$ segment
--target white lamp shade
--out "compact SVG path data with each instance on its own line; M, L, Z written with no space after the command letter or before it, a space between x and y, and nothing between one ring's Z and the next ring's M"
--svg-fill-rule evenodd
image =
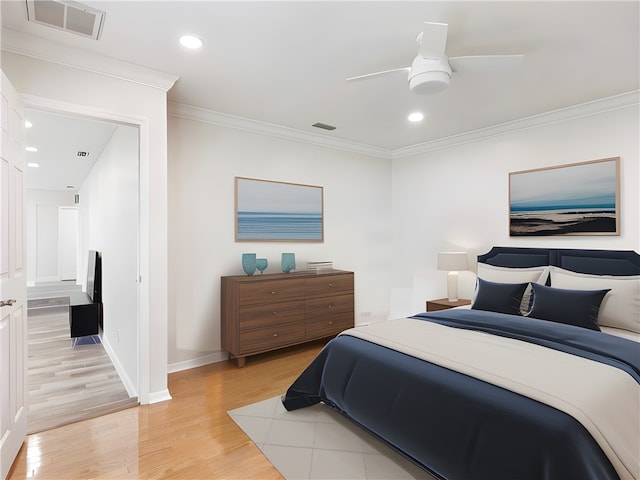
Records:
M437 268L438 270L453 271L463 271L468 270L468 260L466 252L442 252L438 254Z

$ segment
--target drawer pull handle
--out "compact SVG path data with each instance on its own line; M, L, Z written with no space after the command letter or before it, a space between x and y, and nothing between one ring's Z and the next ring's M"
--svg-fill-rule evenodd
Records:
M272 315L276 316L274 315L277 315L277 311L273 311L272 314Z
M328 284L329 287L333 287L333 284L331 283Z
M274 332L273 337L277 337L278 335L279 334L275 333Z
M329 322L329 325L332 325L333 323L331 319Z
M328 307L330 309L334 308L335 304L329 304Z
M278 292L274 291L269 292L273 295L274 295Z

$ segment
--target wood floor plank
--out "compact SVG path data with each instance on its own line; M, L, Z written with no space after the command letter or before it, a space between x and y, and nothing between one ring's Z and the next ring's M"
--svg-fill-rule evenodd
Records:
M245 367L240 368L227 362L221 362L169 375L169 389L173 400L132 408L28 436L8 479L19 480L30 478L67 480L94 478L127 479L212 479L272 480L283 479L279 473L225 412L284 393L288 387L317 354L325 343L315 342L248 358Z
M47 309L47 299L38 299L29 302L39 302L36 314L29 310L28 319L28 368L29 422L28 431L32 433L137 405L137 398L130 398L110 359L99 340L84 345L70 337L68 306L59 311L58 307ZM50 303L56 305L61 302L54 298Z

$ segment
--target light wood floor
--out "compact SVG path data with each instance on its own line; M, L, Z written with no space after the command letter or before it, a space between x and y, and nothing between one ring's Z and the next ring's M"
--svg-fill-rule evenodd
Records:
M283 478L225 412L284 393L288 387L317 354L323 345L317 342L248 358L245 367L239 368L226 361L169 375L169 389L173 399L162 403L140 406L28 436L8 478L12 480L31 478L42 479L86 479L90 478L111 479L255 479L266 480Z
M68 305L54 308L30 308L28 316L28 355L29 433L33 433L137 405L137 398L129 396L103 346L99 343L94 343L95 338L99 342L99 336L72 339L70 335Z

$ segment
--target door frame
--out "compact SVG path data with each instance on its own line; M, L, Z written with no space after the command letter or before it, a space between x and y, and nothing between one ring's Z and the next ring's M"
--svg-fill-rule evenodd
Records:
M138 301L137 323L138 327L138 385L135 385L140 403L150 403L171 398L151 398L150 385L150 337L151 333L150 320L150 298L149 281L141 281L149 278L150 252L149 212L148 173L149 160L148 156L149 148L149 120L145 117L126 115L85 106L32 95L21 95L26 109L49 111L64 115L65 114L129 125L138 128L138 234L137 251L138 263L137 267Z

